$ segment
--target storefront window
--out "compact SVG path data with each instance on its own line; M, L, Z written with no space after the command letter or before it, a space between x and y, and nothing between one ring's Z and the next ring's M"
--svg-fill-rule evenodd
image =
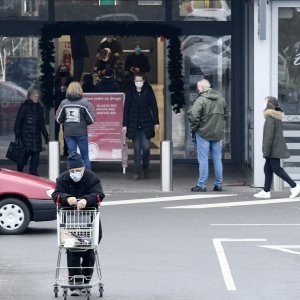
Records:
M0 20L14 19L47 20L48 18L48 0L0 0Z
M5 157L5 152L10 141L14 139L14 132L13 130L17 112L21 102L25 100L27 95L27 91L30 87L37 86L39 75L39 67L40 63L38 47L38 38L34 37L8 37L0 36L0 128L1 148L3 145L3 152L0 148L0 159Z
M296 8L290 7L280 7L278 11L278 93L278 97L281 107L285 113L284 122L284 134L290 154L290 158L284 161L284 164L287 168L287 170L293 179L299 180L299 164L300 146L299 148L300 137L299 133L300 127L300 32L296 29L299 27L300 17L300 7Z
M231 0L173 0L173 20L194 21L231 21Z
M161 20L165 20L165 1L161 0L86 0L78 1L56 0L55 3L55 14L56 20L61 21L82 20L93 21L140 21Z
M207 79L211 83L212 88L220 92L227 102L229 113L231 110L231 36L213 37L215 36L188 36L182 38L183 69L184 73L186 108L187 109L192 105L197 96L197 82L203 79ZM174 142L174 149L175 157L182 158L196 158L196 153L195 146L190 137L190 130L189 123L185 114L181 113L173 116L173 132L177 134L173 134ZM225 125L225 137L223 141L223 158L227 159L231 159L230 128L230 116Z

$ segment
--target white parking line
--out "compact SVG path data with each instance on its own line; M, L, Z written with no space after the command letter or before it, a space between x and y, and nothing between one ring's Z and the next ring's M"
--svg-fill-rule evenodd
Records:
M243 224L245 223L238 224L238 223L236 224L210 224L210 226L300 226L300 223L293 223L295 224L291 223L283 224L269 223L271 224L258 223L256 224L252 223L246 224L248 223Z
M260 247L272 249L281 251L287 253L293 254L300 255L300 245L276 245L266 246L262 245L258 247ZM299 251L294 251L289 249L299 249Z
M237 196L237 194L210 194L200 195L195 195L176 196L164 197L146 198L142 199L124 200L109 201L105 201L101 203L101 206L106 206L123 205L138 204L147 203L164 202L175 201L201 199L206 199L224 197L230 197Z
M223 242L242 242L263 241L267 241L267 239L234 239L220 238L217 238L213 239L213 242L215 249L220 265L223 276L227 289L227 290L232 291L236 291L236 286L234 282L230 268L225 253L222 243Z
M263 205L272 204L285 203L300 202L299 198L295 199L285 198L280 198L282 199L278 199L258 200L242 201L232 202L214 203L206 204L192 205L182 206L178 206L164 207L167 209L199 209L216 208L229 207L242 206Z

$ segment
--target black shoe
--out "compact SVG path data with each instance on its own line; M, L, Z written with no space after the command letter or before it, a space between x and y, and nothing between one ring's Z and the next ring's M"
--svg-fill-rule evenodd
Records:
M191 188L191 191L194 192L206 192L206 187L194 186L196 187Z
M215 185L213 189L213 191L220 191L218 192L222 191L222 186Z
M140 175L136 173L135 175L134 173L134 176L132 178L133 181L137 181L141 179L141 176Z

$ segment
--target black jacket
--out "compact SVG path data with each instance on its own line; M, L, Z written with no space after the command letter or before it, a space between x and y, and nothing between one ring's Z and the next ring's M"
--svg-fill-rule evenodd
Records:
M17 116L14 127L15 134L17 138L20 138L23 145L26 149L35 152L42 152L42 142L41 133L44 137L47 144L48 140L48 133L46 129L43 109L40 103L34 103L32 100L28 99L20 106Z
M107 77L103 76L101 80L96 86L96 88L97 92L102 93L116 93L120 92L120 87L119 85L113 77Z
M127 138L134 139L138 128L143 128L145 132L147 138L151 138L155 136L154 125L159 124L158 109L155 95L153 91L151 86L146 82L145 82L140 93L138 93L134 84L134 83L131 84L126 94L125 99L125 103L123 121L123 126L127 126Z
M130 68L133 67L137 68L136 67L140 69L140 72L145 73L150 71L150 65L147 57L142 53L138 55L134 53L132 53L128 56L127 57L125 63L125 70L130 71Z
M93 172L89 170L85 169L82 179L78 182L74 182L70 176L69 171L66 171L59 176L56 180L56 186L55 190L52 195L53 200L56 202L58 195L60 198L60 204L65 207L69 207L67 200L68 197L75 197L79 199L83 198L87 200L87 207L95 207L97 203L97 195L101 196L100 197L101 201L104 199L105 195L103 192L100 180L97 175Z

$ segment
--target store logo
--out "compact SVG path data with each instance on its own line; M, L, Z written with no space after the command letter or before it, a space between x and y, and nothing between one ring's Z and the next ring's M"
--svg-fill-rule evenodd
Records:
M300 53L295 56L297 57L294 57L294 64L295 66L300 65Z

